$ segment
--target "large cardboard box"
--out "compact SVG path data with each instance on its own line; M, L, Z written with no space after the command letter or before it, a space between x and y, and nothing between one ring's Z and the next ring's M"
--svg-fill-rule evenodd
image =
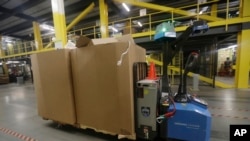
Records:
M81 127L92 128L98 131L107 132L112 134L125 135L135 137L134 122L133 88L133 83L132 70L134 62L145 61L145 56L146 54L144 49L136 45L130 36L124 36L117 39L118 42L103 44L81 48L78 48L72 51L71 55L72 59L72 65L74 85L75 98L77 118L77 122ZM121 62L119 66L118 60Z
M72 124L72 125L76 123L76 118L74 101L73 94L72 76L71 72L70 51L69 49L63 49L31 55L32 67L33 74L34 78L34 82L35 92L37 96L38 113L41 117L59 122L67 124Z

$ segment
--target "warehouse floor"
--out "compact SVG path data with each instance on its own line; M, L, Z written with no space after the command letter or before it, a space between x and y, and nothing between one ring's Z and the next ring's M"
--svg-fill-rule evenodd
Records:
M0 85L0 141L18 141L22 140L27 141L77 141L81 140L96 141L107 141L116 140L116 137L105 135L89 130L77 129L73 127L67 126L59 127L51 121L47 121L43 119L37 115L36 96L34 92L34 88L32 83L27 82L24 84L12 84ZM233 89L226 89L212 88L208 86L201 86L199 92L197 92L197 96L201 97L208 102L210 111L212 115L212 120L211 141L229 141L229 124L249 124L250 120L250 110L249 106L250 102L250 89L243 89L239 90Z

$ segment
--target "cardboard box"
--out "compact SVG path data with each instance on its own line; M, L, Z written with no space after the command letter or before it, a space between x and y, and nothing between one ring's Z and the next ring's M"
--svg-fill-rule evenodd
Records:
M92 39L89 44L89 46L97 45L102 44L104 44L117 42L119 41L115 38L101 38L99 39Z
M70 53L70 49L62 49L58 50L36 54L31 55L32 68L34 79L35 92L37 96L38 112L39 116L48 119L63 123L72 125L76 123L76 118L74 101L73 94L72 76L71 72Z
M92 39L87 38L89 37L84 36L80 36L77 40L76 43L76 47L79 47L77 48L82 47L88 46L88 45L91 40Z
M133 63L142 61L145 62L145 50L135 44L131 36L125 36L117 39L119 42L103 44L74 49L71 54L74 85L77 119L77 123L84 127L93 128L99 131L103 131L115 134L133 136L135 136L134 123L133 87L133 77L132 71ZM120 66L116 64L121 58L122 54L129 51L124 55Z
M76 43L76 47L80 48L81 47L94 46L92 45L104 44L108 43L117 42L117 39L113 38L109 38L93 39L89 39L88 37L84 36L80 36Z

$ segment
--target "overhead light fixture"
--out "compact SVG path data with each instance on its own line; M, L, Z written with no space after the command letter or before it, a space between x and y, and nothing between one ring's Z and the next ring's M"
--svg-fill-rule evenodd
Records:
M226 48L233 48L237 47L237 44L229 46Z
M201 15L203 13L202 9L199 13Z
M112 29L114 32L118 32L118 30L116 28L112 27Z
M12 42L11 40L5 40L5 42L9 43L13 43Z
M235 50L238 45L236 44L232 45L228 45L230 46L222 48L219 50L226 50L230 49Z
M41 27L46 30L54 31L54 28L52 26L45 24L41 24Z
M142 24L139 22L136 23L141 27L142 27Z
M126 10L127 11L129 12L130 10L128 6L124 3L122 3L122 5Z
M7 61L6 64L19 63L19 61Z

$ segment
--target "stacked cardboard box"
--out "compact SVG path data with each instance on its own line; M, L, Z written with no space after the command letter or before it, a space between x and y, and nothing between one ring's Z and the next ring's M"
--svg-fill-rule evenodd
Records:
M40 116L44 117L45 112L48 108L57 105L48 105L45 107L47 101L42 100L45 98L51 98L51 96L44 93L48 87L39 87L43 83L50 85L50 77L47 76L48 80L39 76L42 74L45 77L46 70L41 70L42 66L46 64L48 61L55 66L47 65L47 71L57 71L50 68L56 68L59 62L71 62L71 65L64 63L65 67L72 69L74 94L72 94L73 99L67 99L75 103L76 124L83 128L91 128L106 133L130 136L131 138L135 138L134 121L133 88L133 79L132 68L134 62L145 62L145 50L135 44L132 38L128 35L114 39L113 38L89 40L84 37L77 42L81 42L82 46L76 45L79 47L70 51L71 57L64 60L57 58L56 62L50 62L51 58L57 55L47 55L46 60L36 59L36 57L32 57L33 63L37 63L36 69L37 73L35 75L37 80L41 80L34 86L39 88L36 91L38 97L40 112ZM70 80L63 80L69 82L62 85L68 85L68 91L71 90L71 75L59 71L70 71L65 68L60 68L56 77L66 77ZM57 100L63 99L58 93L61 88L53 86L54 92L58 99ZM59 79L59 80L52 82L63 87L58 81L63 81ZM55 101L57 99L51 99L51 101ZM63 50L60 52L69 52ZM37 54L36 56L41 56Z
M63 50L58 50L31 55L32 67L33 74L34 78L35 92L37 96L38 109L38 113L41 117L63 123L68 124L76 124L75 104L74 106L73 90L71 70L70 55L70 49L61 49Z
M72 59L72 63L75 93L77 121L80 125L86 126L98 130L104 130L108 132L126 135L134 135L134 117L133 94L132 66L134 62L138 62L145 61L145 50L135 44L130 36L125 36L116 39L119 41L110 41L113 43L99 44L99 41L103 43L103 39L97 40L92 40L92 44L97 44L95 45L74 49L71 54ZM118 61L122 63L119 65Z

